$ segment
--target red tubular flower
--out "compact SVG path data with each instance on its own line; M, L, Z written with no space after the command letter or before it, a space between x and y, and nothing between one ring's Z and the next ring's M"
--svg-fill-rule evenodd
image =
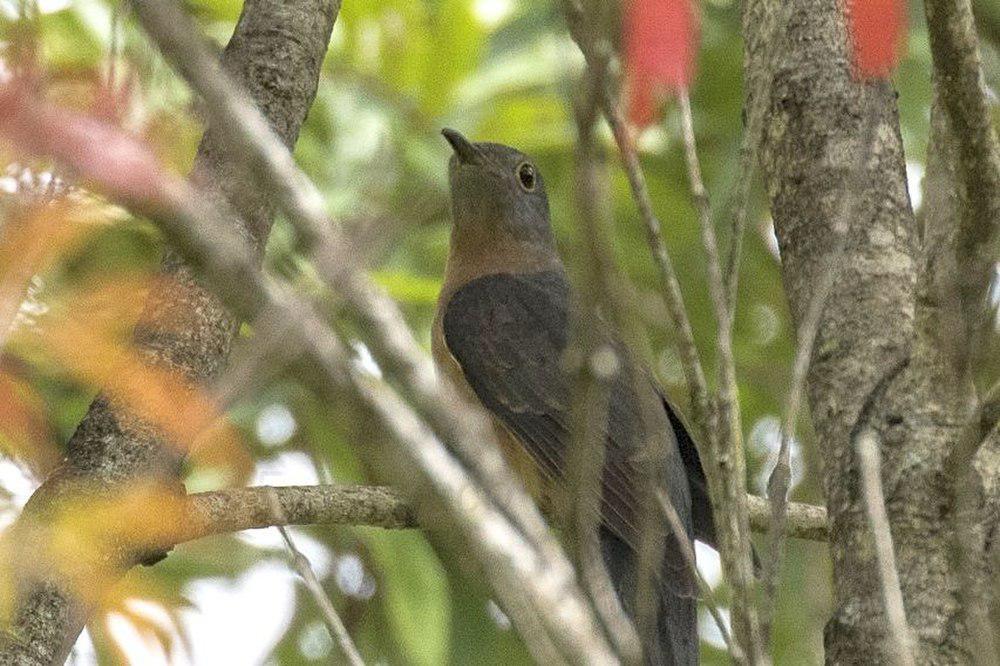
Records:
M632 0L627 4L624 20L624 51L629 95L628 104L630 119L639 126L646 126L655 120L658 102L666 95L677 90L689 87L694 75L699 32L698 16L691 0Z
M850 37L853 48L853 62L856 76L862 79L887 78L899 62L905 40L907 24L906 5L904 0L849 0L847 11Z

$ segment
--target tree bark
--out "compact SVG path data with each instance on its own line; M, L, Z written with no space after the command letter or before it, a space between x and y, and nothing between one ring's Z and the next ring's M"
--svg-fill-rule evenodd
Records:
M825 309L808 376L808 392L818 445L824 451L824 486L829 516L837 607L824 632L828 664L888 663L885 610L854 444L860 431L872 428L880 442L883 484L907 618L914 634L914 655L920 663L957 663L969 660L956 594L957 580L949 555L951 531L949 480L944 475L944 462L968 418L973 388L957 376L934 339L940 306L919 281L923 264L921 243L907 193L905 166L894 91L884 82L861 83L853 79L842 5L836 0L794 0L786 11L777 0L751 0L744 14L749 109L758 91L768 50L777 48L760 155L781 254L783 280L794 320L800 321L837 233L849 225L837 282ZM770 41L762 28L781 12L789 19Z
M316 91L321 66L339 5L339 0L292 0L280 3L248 0L222 58L231 75L246 88L271 125L290 149L294 144ZM82 487L104 494L123 484L153 478L175 484L179 447L166 442L157 428L130 413L103 394L94 401L69 442L65 462L34 494L5 546L16 549L18 563L44 561L46 544L39 528L60 504L73 501ZM209 291L201 286L191 269L171 250L163 259L161 286L151 293L133 339L141 355L151 366L177 371L196 384L216 375L224 364L238 323ZM84 597L50 571L47 575L38 573L19 582L11 623L0 640L0 664L50 664L64 661L89 615L92 596ZM237 231L251 242L260 256L273 219L273 206L239 155L227 150L218 133L208 128L198 149L192 179L210 196L224 200L242 221ZM94 568L92 579L114 581L125 569L105 570L110 562L120 562L119 553L103 553L74 563L81 569Z

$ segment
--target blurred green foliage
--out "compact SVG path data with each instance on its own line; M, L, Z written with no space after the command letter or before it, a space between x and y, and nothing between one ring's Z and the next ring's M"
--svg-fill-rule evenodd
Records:
M324 194L332 220L349 230L377 282L399 301L425 344L447 249L449 226L445 168L448 150L438 133L442 126L453 126L475 139L509 143L535 156L547 180L558 239L569 264L579 259L572 198L574 131L570 107L582 64L552 0L344 0L314 106L296 147L296 157ZM373 662L408 664L514 664L530 662L514 632L488 606L489 595L472 572L438 557L422 534L346 529L310 529L307 534L335 557L356 553L375 586L368 597L346 594L333 574L324 581L364 654ZM146 138L173 170L187 171L200 133L197 105L123 10L96 0L42 2L29 30L17 22L18 2L0 1L0 29L11 36L7 50L34 41L54 92L66 104L85 107L93 100L78 94L82 84L105 80L114 42L116 84L130 90L123 125ZM793 340L766 208L758 191L745 246L734 336L752 487L766 460L767 418L778 414L788 383ZM230 413L255 459L281 465L287 452L304 451L324 478L346 483L380 480L364 452L378 432L352 403L323 404L301 387L293 370L278 367ZM702 45L693 102L701 158L722 240L728 243L741 128L741 55L738 1L711 0L702 4ZM638 139L651 194L682 284L701 350L712 369L714 323L706 292L704 262L683 165L676 110L667 103L663 120ZM681 406L686 400L655 273L628 187L606 128L600 128L608 198L602 203L614 222L616 254L634 289L638 317L648 333L650 363ZM776 664L820 663L823 626L831 605L828 556L824 545L792 541L785 566L774 636ZM284 560L285 553L227 536L178 548L161 566L135 573L147 595L172 609L183 605L192 580L236 577L264 559ZM40 299L58 301L63 290L99 274L152 269L161 246L157 234L145 223L130 219L91 235L86 244L48 272ZM918 4L913 4L908 52L895 78L911 179L919 181L926 148L930 86L928 42ZM43 359L31 359L30 374L46 403L59 442L68 438L96 388L73 383ZM294 617L272 654L280 664L325 663L330 648L314 649L317 612L309 597L299 592ZM312 293L320 287L287 226L279 220L268 249L267 267ZM237 0L188 0L208 36L223 45L241 8ZM286 405L298 425L294 435L267 447L257 438L261 410L272 404ZM821 502L818 452L803 419L801 427L803 474L795 499ZM188 484L199 489L247 480L202 468L194 461ZM96 626L93 637L104 662L115 661L113 642ZM724 653L705 642L704 662L725 663ZM988 78L997 83L996 53L987 50Z

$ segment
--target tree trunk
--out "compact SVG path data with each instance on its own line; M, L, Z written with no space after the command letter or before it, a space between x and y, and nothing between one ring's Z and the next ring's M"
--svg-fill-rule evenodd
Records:
M842 4L834 0L793 0L787 10L777 0L752 0L746 4L744 23L747 57L748 104L768 89L760 85L768 57L773 59L774 79L767 98L761 160L781 253L783 280L794 320L800 321L830 252L842 251L834 263L839 275L825 309L808 376L808 392L818 445L822 450L824 486L830 521L836 609L824 631L828 664L888 663L885 608L855 447L857 436L865 430L876 433L883 462L881 472L907 618L914 634L914 655L921 664L969 662L957 596L958 580L950 559L951 533L950 483L943 472L946 455L958 440L975 396L972 386L958 377L937 338L944 306L924 274L923 244L907 194L905 165L894 92L887 82L858 83L852 76ZM771 40L764 29L780 15L789 19ZM838 233L848 233L842 247L837 242Z

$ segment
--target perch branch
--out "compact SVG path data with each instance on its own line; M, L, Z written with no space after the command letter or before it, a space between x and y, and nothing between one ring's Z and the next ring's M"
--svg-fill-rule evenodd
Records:
M382 486L355 486L317 485L311 486L251 487L199 493L188 496L187 519L168 545L186 542L214 535L280 525L334 525L376 527L386 529L406 529L419 527L416 513L410 504L398 491ZM819 506L794 502L788 504L788 536L816 541L826 541L828 533L825 508ZM766 499L748 495L751 527L758 532L766 532L770 520L770 509ZM277 523L268 498L272 491L281 508L281 521Z

